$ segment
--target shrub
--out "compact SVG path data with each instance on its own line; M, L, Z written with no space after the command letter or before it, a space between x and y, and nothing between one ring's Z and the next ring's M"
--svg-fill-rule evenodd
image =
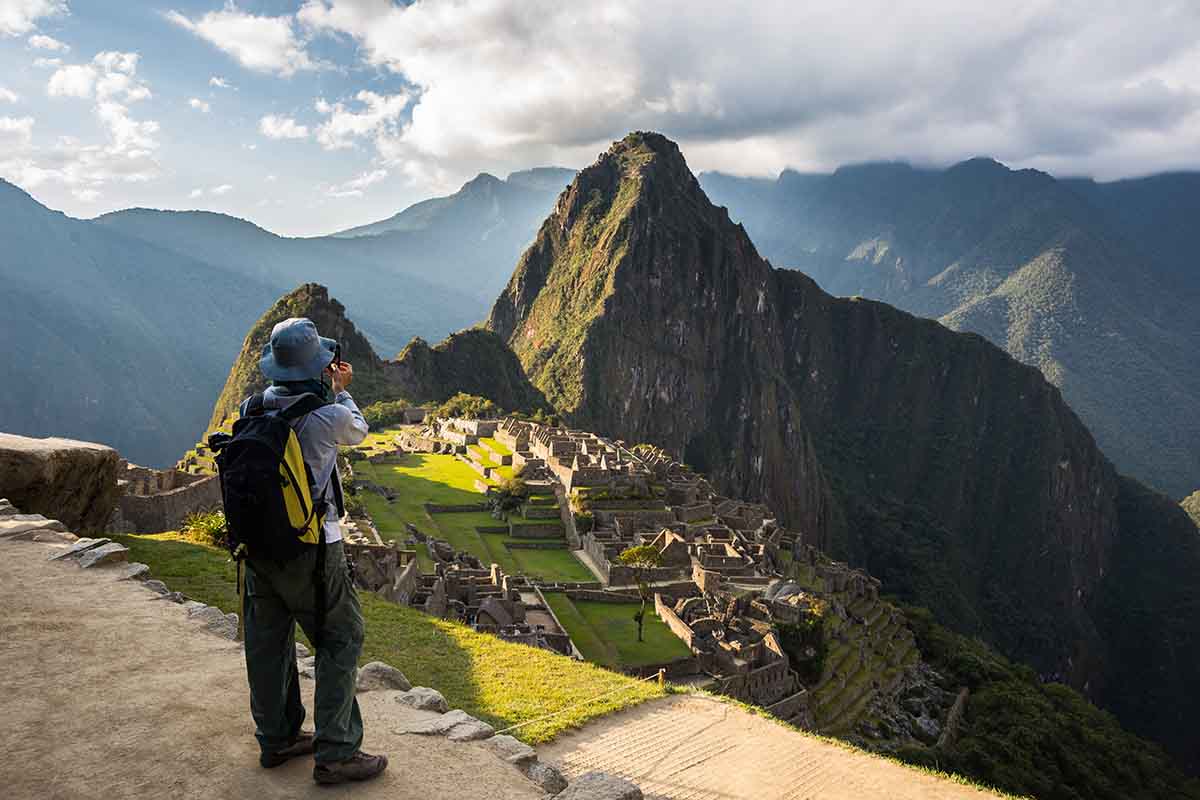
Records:
M580 534L589 532L593 529L594 523L594 516L588 512L575 513L575 522L577 530Z
M206 512L193 512L186 517L182 526L181 531L190 537L207 544L220 547L228 547L228 534L224 512L218 510Z
M490 399L459 392L439 406L433 413L434 417L443 418L458 417L468 419L496 418L502 415L502 410Z
M400 424L404 422L404 410L412 407L410 403L402 400L382 401L371 404L362 409L363 416L372 429L383 428Z

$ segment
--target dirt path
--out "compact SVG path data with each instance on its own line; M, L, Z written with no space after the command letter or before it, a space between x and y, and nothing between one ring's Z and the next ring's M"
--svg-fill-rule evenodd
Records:
M352 793L355 798L533 800L544 795L529 780L477 744L457 744L444 738L394 734L396 728L429 714L405 710L380 691L359 695L366 724L365 750L389 754L392 766L379 780L349 789L316 787L311 780L312 759L301 759L274 770L259 769L240 646L201 630L177 604L151 599L155 595L135 583L117 583L106 569L82 570L73 563L46 562L52 546L23 542L0 543L0 670L0 795L15 800L55 798L113 800L120 798L327 798ZM306 705L311 709L312 682L304 681Z
M643 789L648 800L926 800L981 800L996 796L878 758L848 750L799 733L725 703L695 694L656 700L599 720L538 750L543 759L557 761L568 778L596 769L631 779Z

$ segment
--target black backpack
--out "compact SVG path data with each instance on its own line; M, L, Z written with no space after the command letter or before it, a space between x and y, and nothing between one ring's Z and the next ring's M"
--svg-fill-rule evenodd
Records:
M310 488L313 482L311 470L305 462L292 422L324 405L323 401L314 395L307 395L276 414L265 414L262 393L251 396L245 415L234 422L232 435L217 432L209 437L209 447L215 451L231 554L239 560L243 557L281 562L293 559L307 548L322 542L322 527L327 509L323 501L314 501Z

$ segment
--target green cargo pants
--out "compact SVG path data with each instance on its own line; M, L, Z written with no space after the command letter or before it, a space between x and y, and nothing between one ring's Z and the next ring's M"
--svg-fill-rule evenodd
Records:
M315 761L324 763L346 759L359 749L363 735L363 723L355 696L358 660L364 638L364 623L359 601L351 581L341 541L319 545L325 548L325 617L321 632L316 631L315 584L316 547L287 563L246 560L245 650L252 716L257 726L256 737L264 753L285 748L299 732L305 717L295 656L295 626L298 622L310 641L320 642L316 654L315 727Z

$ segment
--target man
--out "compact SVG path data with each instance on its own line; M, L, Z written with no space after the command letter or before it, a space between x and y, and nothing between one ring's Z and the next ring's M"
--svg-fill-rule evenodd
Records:
M351 364L339 360L336 341L319 336L315 324L306 318L291 318L275 325L260 362L260 370L272 383L262 396L265 413L276 413L312 393L326 403L292 422L313 482L311 488L314 505L326 504L322 543L307 549L298 557L284 562L250 559L246 560L245 649L252 712L261 749L260 764L269 769L300 755L315 754L314 780L323 785L370 779L387 769L387 758L362 753L363 723L355 696L357 665L363 640L364 624L359 602L348 572L338 519L342 512L341 489L336 467L337 446L361 443L369 428L346 388L354 378ZM316 646L315 734L300 730L306 712L301 702L294 635L296 622ZM324 614L317 612L317 549L324 548L323 581ZM241 404L245 415L250 399Z

